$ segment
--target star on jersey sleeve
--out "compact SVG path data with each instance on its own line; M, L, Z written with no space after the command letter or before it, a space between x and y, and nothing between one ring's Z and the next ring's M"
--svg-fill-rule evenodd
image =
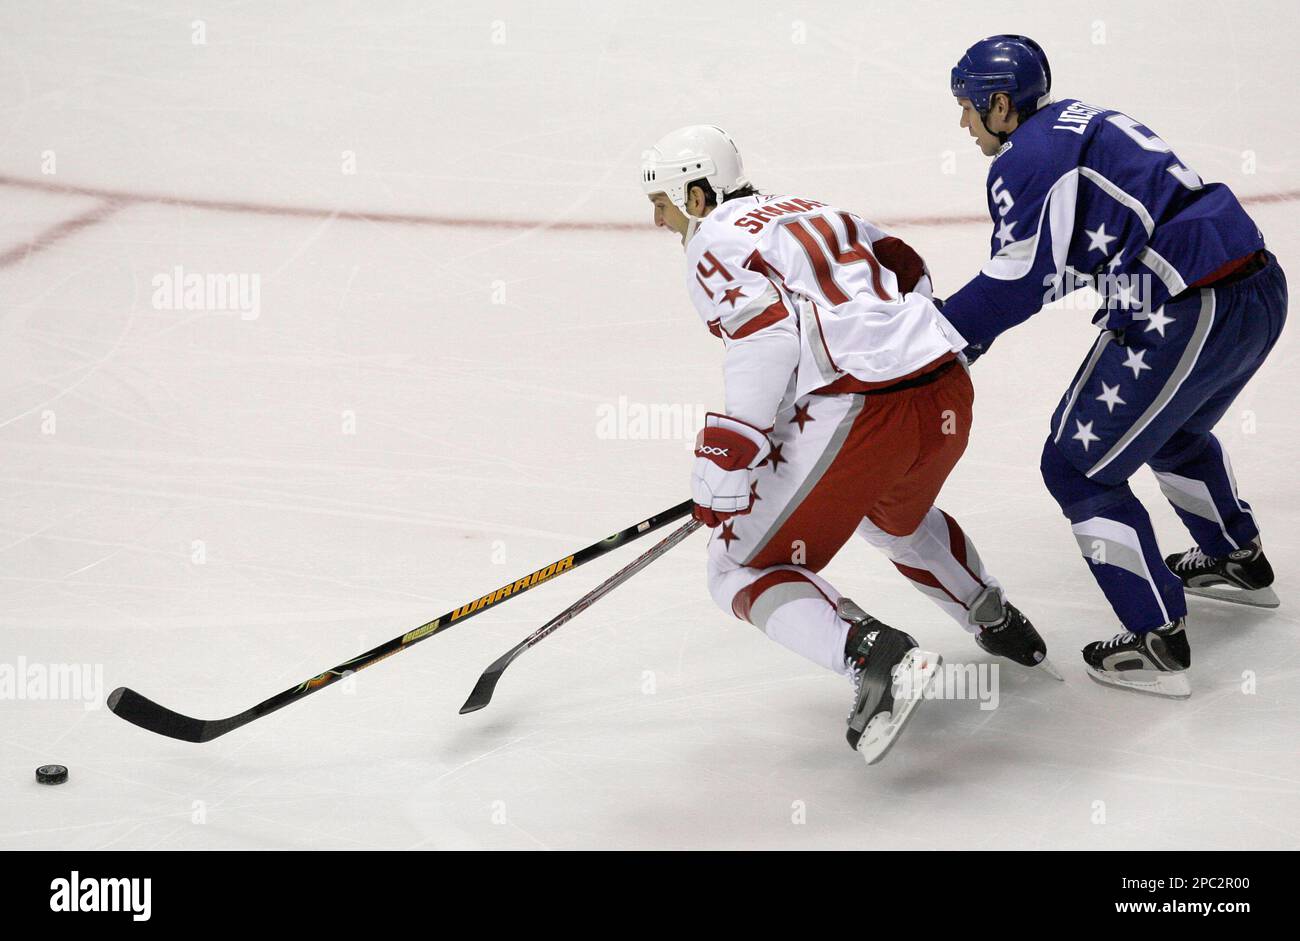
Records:
M1128 116L1068 99L1033 117L1010 138L989 169L988 202L994 229L990 244L992 256L973 280L946 300L944 314L955 329L972 344L988 341L1081 286L1091 286L1103 300L1094 322L1116 330L1137 323L1163 334L1162 303L1196 283L1193 276L1245 256L1263 242L1230 193L1205 184L1176 158L1162 139Z
M1018 163L1019 154L1014 149L1002 152L989 173L988 202L994 228L990 244L992 256L973 280L945 300L943 315L970 344L990 343L997 335L1031 317L1052 297L1052 287L1065 271L1074 222L1073 214L1078 175L1070 175L1045 188L1038 173Z

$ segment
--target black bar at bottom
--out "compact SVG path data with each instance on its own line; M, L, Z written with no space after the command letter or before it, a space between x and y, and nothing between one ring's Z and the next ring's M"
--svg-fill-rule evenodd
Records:
M770 930L773 917L819 924L832 909L860 925L870 925L874 909L895 929L1008 923L1043 917L1042 928L1095 923L1181 924L1194 917L1221 930L1236 931L1251 914L1287 918L1296 906L1290 887L1294 855L1278 852L935 852L868 850L853 853L669 852L343 852L9 852L0 857L6 871L0 886L5 925L16 929L34 922L47 929L75 919L80 928L111 923L118 929L167 928L298 930L313 934L354 928L384 931L410 919L427 927L430 934L523 922L525 927L549 931L597 920L615 934L610 918L674 933L712 915L733 934L750 921ZM118 911L85 911L115 905Z

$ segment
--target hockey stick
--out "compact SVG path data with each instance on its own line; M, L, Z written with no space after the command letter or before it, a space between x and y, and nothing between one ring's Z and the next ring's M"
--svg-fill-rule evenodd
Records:
M207 742L303 698L349 675L374 664L442 631L585 563L602 556L624 544L689 514L693 504L687 500L534 572L450 611L433 620L278 694L232 717L215 720L195 719L172 711L125 687L118 688L109 695L107 705L116 715L137 726L164 736L196 743Z
M602 597L627 580L682 541L702 525L699 520L693 519L674 531L670 535L571 605L491 664L482 674L459 712L465 714L480 710L490 703L496 686L504 672L515 659L593 604Z

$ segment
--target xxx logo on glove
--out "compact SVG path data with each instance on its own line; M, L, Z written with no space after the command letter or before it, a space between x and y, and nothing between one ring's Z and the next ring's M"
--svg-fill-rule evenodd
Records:
M697 448L695 452L697 456L720 456L724 457L729 455L729 450L726 448L722 448L710 445L705 445Z

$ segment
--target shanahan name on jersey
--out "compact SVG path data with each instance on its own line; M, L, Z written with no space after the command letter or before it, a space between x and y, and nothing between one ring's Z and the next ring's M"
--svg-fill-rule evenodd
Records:
M689 291L697 310L709 329L727 345L724 366L727 414L761 428L770 428L777 413L804 396L849 376L864 383L886 383L912 373L967 345L933 304L929 275L920 257L908 245L852 213L813 200L786 196L756 196L726 201L701 222L687 244Z

